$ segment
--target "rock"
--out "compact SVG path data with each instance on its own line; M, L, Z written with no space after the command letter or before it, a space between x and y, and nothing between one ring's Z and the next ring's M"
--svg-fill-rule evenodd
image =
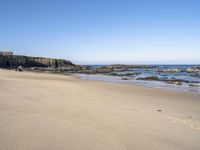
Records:
M83 68L79 70L78 69L78 73L91 74L103 74L108 75L112 72L114 71L114 70L110 68L106 68L102 67L103 68L88 68L90 69L86 68Z
M193 77L200 78L200 73L198 74L192 74L189 76Z
M112 72L108 75L113 76L118 76L118 73L114 72Z
M191 67L185 70L188 72L200 72L200 66L194 66L192 67Z
M18 66L16 69L16 71L24 71L24 68L22 66Z
M193 84L189 84L189 86L194 87L200 87L200 86Z
M127 72L129 73L122 73L125 72L132 68L152 68L155 66L141 65L125 65L117 64L115 65L109 65L98 67L94 67L82 66L82 70L81 68L77 73L90 74L101 74L113 76L130 76L140 74L138 73L133 73ZM118 73L118 72L123 72L119 74Z
M17 55L10 55L8 56L0 55L0 67L3 68L15 68L19 66L23 66L24 68L35 67L57 68L62 67L75 66L74 64L69 61L61 59L46 58L40 57L33 57Z
M113 72L108 75L113 76L134 76L139 74L140 73L136 73L132 72L134 73L129 72L127 73L122 73L124 72L120 73Z
M158 81L160 79L158 77L154 76L149 76L151 77L138 78L135 80L153 80Z
M170 80L172 81L167 80L166 82L170 84L182 85L181 81L176 81ZM183 82L183 81L182 80L182 82Z
M144 80L157 81L161 81L166 82L170 84L182 85L182 83L200 83L200 82L195 81L191 81L179 79L161 79L155 76L151 76L151 77L137 78L137 80Z
M197 81L191 81L179 79L169 79L167 80L160 80L162 81L166 81L168 83L173 84L182 85L182 83L188 83L186 84L191 83L200 83Z
M62 59L47 58L41 57L35 57L16 55L0 55L0 68L13 69L14 69L17 71L25 71L42 72L61 73L68 73L79 72L80 70L84 70L84 67L83 67L76 65L69 61Z
M160 70L157 72L181 72L182 70L178 68L172 68L168 69Z
M174 84L178 85L182 85L182 83L180 82L174 82Z
M124 80L129 80L129 78L123 77L123 78L120 79Z
M102 68L106 69L104 68L116 70L119 69L124 69L121 71L126 71L127 69L136 68L155 68L155 66L149 65L127 65L119 64L115 64L113 65L109 65L101 67L99 68Z

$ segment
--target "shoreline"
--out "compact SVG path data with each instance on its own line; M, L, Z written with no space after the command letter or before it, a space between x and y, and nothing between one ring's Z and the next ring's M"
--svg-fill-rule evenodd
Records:
M117 81L106 81L102 79L97 80L93 79L85 79L78 75L86 75L90 76L91 75L85 74L81 74L77 75L77 73L62 74L62 73L45 72L29 71L24 71L22 72L21 73L31 73L48 75L56 75L67 76L75 78L75 79L88 81L101 82L105 83L118 84L127 85L135 87L139 87L158 90L160 89L161 90L168 90L172 92L174 91L174 92L190 94L195 94L200 95L200 93L199 92L195 92L191 91L183 90L175 88L167 87L162 87L154 86L149 84L148 86L148 84L144 85L144 83L142 84L143 83L126 82L126 79L125 81L121 80ZM20 73L19 71L4 69L0 68L0 71L9 71L18 72ZM146 81L150 83L151 82L159 82L163 83L160 81ZM91 76L96 76L97 75L93 75ZM101 76L105 76L107 75L103 75ZM99 75L101 75L100 73Z
M44 73L22 72L0 70L0 149L9 150L23 150L27 149L31 150L56 149L63 150L67 149L76 150L80 150L84 149L91 150L100 150L104 149L113 150L129 150L133 149L146 150L159 149L166 150L170 149L177 150L198 150L200 146L199 140L200 136L200 100L200 95L195 93L187 93L171 90L153 88L116 83L108 83L100 81L84 80L72 76Z
M168 84L161 81L146 81L131 82L131 80L124 80L120 79L112 80L107 81L103 79L95 79L89 78L91 79L87 78L81 77L81 75L85 75L85 74L73 74L71 75L77 78L82 80L97 81L107 83L126 84L125 85L139 86L143 87L159 89L175 91L179 92L188 93L200 94L200 91L191 91L184 89L179 88L178 85L172 84ZM165 86L156 86L151 83L156 83L169 85L167 86L169 87ZM102 75L102 76L109 77L111 76ZM174 86L175 87L170 87L170 86ZM95 76L97 75L93 75L91 76ZM86 75L88 76L89 76L91 75ZM200 88L199 86L198 88Z
M174 91L180 93L178 92L182 93L195 94L200 95L200 92L196 92L192 91L177 89L179 88L169 87L160 87L149 84L150 85L146 84L146 86L144 83L126 82L126 80L122 81L124 80L113 81L115 80L111 81L110 79L110 81L106 81L102 79L97 79L99 80L93 79L87 79L87 78L85 79L80 76L81 75L85 75L89 76L91 75L85 74L78 74L77 76L77 73L72 73L66 74L50 72L45 72L29 71L24 71L22 72L21 73L29 73L42 74L57 75L73 77L74 78L80 80L92 81L96 82L111 83L116 84L129 85L135 87L140 87L152 89L165 90L163 91L168 90L173 92ZM0 68L0 71L9 71L18 72L20 73L19 71L4 69ZM160 81L143 81L146 82L150 82L148 83L155 82L159 82L163 83ZM102 75L103 76L104 76L108 77L106 75ZM92 75L92 76L96 76L96 75ZM102 74L96 74L99 75L100 75ZM128 79L127 81L129 81Z

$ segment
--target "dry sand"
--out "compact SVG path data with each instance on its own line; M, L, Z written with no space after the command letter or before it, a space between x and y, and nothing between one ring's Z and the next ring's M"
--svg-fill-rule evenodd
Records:
M7 71L0 70L0 150L127 150L200 150L200 95L196 94L179 92L170 90L156 89L144 87L95 81L80 80L74 77L48 74Z

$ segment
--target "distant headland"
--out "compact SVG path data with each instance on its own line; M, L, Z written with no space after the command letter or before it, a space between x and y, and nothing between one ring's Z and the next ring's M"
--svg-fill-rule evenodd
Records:
M20 67L20 70L27 70L32 71L30 70L37 71L48 71L55 72L59 70L74 70L77 66L70 61L69 60L61 59L50 58L40 57L36 57L21 55L13 55L15 54L11 51L0 51L0 68L13 69L19 69Z

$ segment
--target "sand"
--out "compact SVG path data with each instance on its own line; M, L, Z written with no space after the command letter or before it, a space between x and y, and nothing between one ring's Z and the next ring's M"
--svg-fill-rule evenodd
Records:
M135 150L200 150L200 95L191 93L187 93L168 90L121 84L96 81L83 80L70 76L48 74L20 72L0 70L0 150Z

